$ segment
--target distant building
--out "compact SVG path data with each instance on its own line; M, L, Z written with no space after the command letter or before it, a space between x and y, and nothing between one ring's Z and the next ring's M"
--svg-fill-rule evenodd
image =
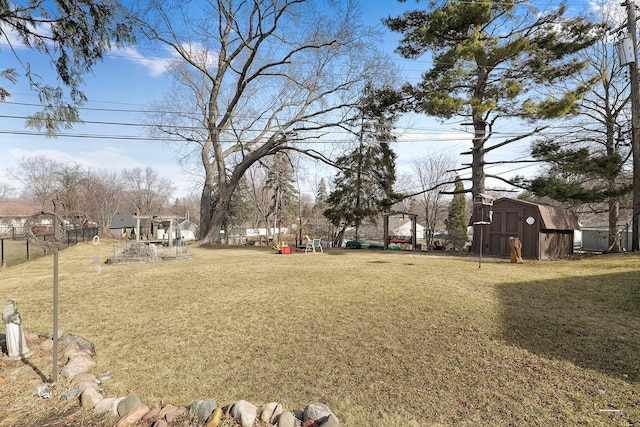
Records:
M0 203L0 237L15 238L19 236L23 236L24 232L23 228L30 216L38 211L36 207L27 203L16 201L9 201Z

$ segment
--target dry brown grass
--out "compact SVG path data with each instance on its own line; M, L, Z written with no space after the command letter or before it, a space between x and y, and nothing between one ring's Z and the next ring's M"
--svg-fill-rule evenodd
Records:
M599 256L577 261L530 262L520 265L486 259L479 270L477 259L365 250L330 250L323 255L276 255L270 250L258 248L213 249L194 246L194 260L147 264L103 265L100 275L92 261L98 250L102 261L111 256L111 246L104 242L99 247L83 243L60 253L60 327L96 343L97 372L110 371L112 379L104 384L107 396L138 395L150 406L161 402L186 405L202 397L213 397L223 404L244 398L257 405L269 401L280 401L287 409L298 409L315 400L329 404L345 426L506 425L627 425L640 423L640 366L638 332L640 328L640 255ZM51 257L0 271L0 298L17 298L27 332L44 333L52 329L52 262ZM0 407L9 408L19 398L7 394L8 381L0 381ZM51 364L32 367L50 376Z

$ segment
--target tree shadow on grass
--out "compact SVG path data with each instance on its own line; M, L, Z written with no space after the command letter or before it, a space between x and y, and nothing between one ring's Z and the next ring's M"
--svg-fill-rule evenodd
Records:
M502 335L507 341L543 357L569 361L578 366L630 381L640 382L640 272L629 272L582 277L570 277L549 281L535 281L522 283L502 284L497 287L502 319Z

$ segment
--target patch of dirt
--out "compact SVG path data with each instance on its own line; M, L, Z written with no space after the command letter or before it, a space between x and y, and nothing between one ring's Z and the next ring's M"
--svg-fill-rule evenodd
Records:
M69 401L60 400L62 395L73 388L69 379L58 377L58 381L54 386L50 383L53 370L52 352L41 349L40 344L45 341L46 337L40 337L35 341L28 341L29 349L35 352L25 360L9 360L5 358L0 358L0 426L24 426L28 427L61 426L113 426L116 420L112 417L93 413L82 409L77 398ZM47 384L51 391L51 397L45 399L38 395L38 388ZM62 368L59 363L58 369Z

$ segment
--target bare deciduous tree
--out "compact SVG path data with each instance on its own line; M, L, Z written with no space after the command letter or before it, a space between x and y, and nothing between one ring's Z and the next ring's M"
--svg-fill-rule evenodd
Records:
M122 175L124 182L127 201L130 206L142 213L158 213L168 205L170 197L174 190L174 186L168 179L160 177L150 166L144 169L138 168L126 169L122 171Z
M421 191L416 197L422 209L425 216L425 238L428 249L432 247L434 234L437 226L444 223L447 213L447 208L450 200L447 196L443 195L442 191L447 191L453 188L452 182L456 176L452 171L455 167L455 160L452 156L442 153L430 155L414 161L413 168L415 173L415 177L419 184Z
M14 194L15 190L16 189L9 184L7 183L0 183L0 201L6 201L12 198Z
M25 200L33 201L40 209L51 209L51 202L56 198L56 194L58 190L58 181L56 177L57 172L62 168L63 164L43 156L36 156L32 157L23 157L20 161L17 168L8 173L23 185L22 196Z
M161 41L172 49L179 57L172 70L175 81L174 91L166 97L150 120L160 135L184 140L187 144L183 153L195 155L203 167L204 177L201 199L201 238L210 243L219 243L223 226L234 192L245 174L258 160L285 150L297 150L324 159L319 152L304 147L303 142L321 137L326 129L348 127L351 111L366 78L377 71L382 72L385 64L381 61L368 61L376 45L372 40L373 33L359 24L359 11L354 2L326 4L322 9L312 0L258 0L251 2L236 2L229 0L215 0L204 3L209 8L196 11L191 3L154 3L153 11L141 20L142 29L151 39ZM176 16L188 18L189 26L174 22Z
M105 230L110 227L112 218L120 209L124 196L124 181L118 172L108 170L104 169L96 172L90 173L84 183L85 213L91 219L96 222L100 229Z

